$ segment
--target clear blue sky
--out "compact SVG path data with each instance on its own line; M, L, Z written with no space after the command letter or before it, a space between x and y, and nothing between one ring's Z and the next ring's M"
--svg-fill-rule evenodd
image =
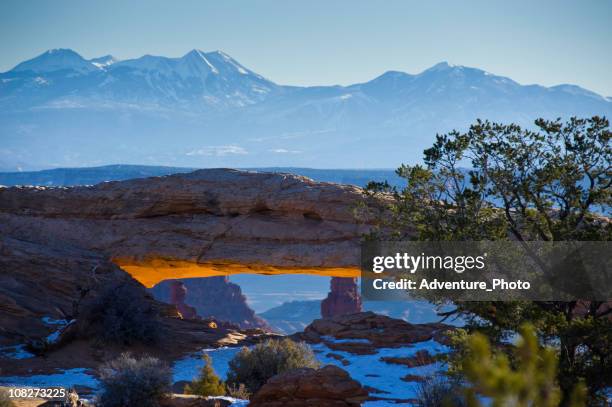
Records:
M0 2L0 71L8 70L21 61L53 48L71 48L88 58L111 53L122 60L147 54L179 56L194 48L205 50L223 50L251 69L279 83L301 85L326 84L348 84L369 80L389 69L415 73L443 60L456 64L478 67L497 74L508 76L523 84L536 83L547 85L573 83L612 97L612 1L603 0L583 1L390 1L335 1L328 0L280 1L68 1L60 0L22 1L4 0Z

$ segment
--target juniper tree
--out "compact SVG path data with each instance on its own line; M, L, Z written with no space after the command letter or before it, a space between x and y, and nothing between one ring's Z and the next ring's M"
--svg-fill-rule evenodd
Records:
M466 339L467 351L465 356L461 361L462 369L469 384L465 392L468 407L481 407L482 403L478 400L477 393L489 399L489 405L496 407L511 406L522 407L536 406L543 407L557 407L561 400L561 392L556 381L557 363L557 358L553 349L539 346L535 331L531 325L527 324L521 328L521 338L517 347L512 349L513 364L505 353L493 351L486 336L476 333ZM582 382L574 386L569 402L569 407L584 407L586 391Z
M202 396L221 396L225 394L225 386L213 369L212 365L212 361L209 355L203 354L202 358L204 361L204 365L201 369L197 378L196 378L189 384L185 385L185 393L194 394Z
M400 190L385 183L370 183L366 189L371 194L384 193L392 198L379 212L379 229L373 236L384 235L385 239L413 239L427 241L475 240L556 241L588 240L609 241L612 234L612 228L608 219L596 214L611 209L612 157L611 135L609 121L599 116L585 119L572 118L568 121L539 119L535 121L535 130L525 129L515 124L501 124L478 120L467 132L452 131L438 136L432 147L424 151L424 165L402 165L396 173L406 181L406 187ZM522 321L531 321L543 343L557 343L559 366L558 380L562 391L562 404L568 404L573 385L580 379L586 379L592 401L602 389L612 384L612 310L602 301L541 302L515 301L511 302L460 302L445 317L461 315L469 321L465 329L483 332L496 345L501 345L512 332L517 332Z

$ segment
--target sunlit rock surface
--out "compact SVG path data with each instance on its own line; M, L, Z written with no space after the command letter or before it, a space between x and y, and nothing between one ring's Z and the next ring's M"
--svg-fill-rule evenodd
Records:
M307 178L288 174L259 173L219 169L160 177L103 183L90 187L52 188L32 187L0 188L0 231L2 235L47 245L52 243L91 251L110 259L149 288L164 279L213 276L245 272L270 274L279 273L307 273L343 277L356 277L358 273L358 246L360 236L370 228L367 223L358 222L354 215L355 206L365 198L361 189L352 186L315 182Z
M313 406L324 407L359 407L368 397L368 393L359 382L353 380L346 371L336 366L329 365L319 369L305 368L292 370L272 377L251 399L249 406L254 407L282 407L286 406L299 407L309 407Z
M74 314L74 304L85 290L101 286L104 281L112 281L132 277L149 287L163 280L190 277L203 277L243 272L272 273L308 273L337 276L355 276L358 272L359 238L370 226L355 220L354 207L366 198L358 187L315 182L307 178L286 174L259 173L217 169L161 177L102 183L97 185L64 188L24 187L0 188L0 346L23 343L32 338L48 337L56 328L46 324L42 318L65 319Z

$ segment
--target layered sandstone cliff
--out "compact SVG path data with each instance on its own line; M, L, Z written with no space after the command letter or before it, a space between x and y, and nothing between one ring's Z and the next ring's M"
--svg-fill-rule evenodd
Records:
M231 170L200 170L193 173L126 181L104 183L91 187L74 187L70 188L14 187L0 189L0 231L3 235L47 245L52 242L60 242L62 246L91 250L113 261L149 287L165 279L209 276L249 271L266 273L301 272L353 277L357 275L359 236L368 229L367 225L356 222L353 212L356 203L365 198L358 187L316 182L296 175L246 172Z
M305 272L336 276L355 276L358 272L359 237L368 229L367 223L356 222L353 212L356 204L365 199L361 190L355 187L316 182L300 176L223 170L200 170L193 173L99 184L95 186L63 188L21 187L0 188L0 338L0 344L44 337L52 333L54 328L50 321L69 318L78 299L88 290L94 291L105 282L130 277L125 271L149 288L161 280L229 274L236 272L282 273Z

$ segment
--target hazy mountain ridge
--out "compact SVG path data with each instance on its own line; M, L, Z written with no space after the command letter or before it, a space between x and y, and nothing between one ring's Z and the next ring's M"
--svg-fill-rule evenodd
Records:
M30 169L69 166L94 166L118 162L175 166L211 167L216 166L248 167L289 166L312 167L394 167L403 162L413 162L419 159L424 148L430 145L436 133L464 127L479 118L530 125L536 117L552 118L573 116L612 115L612 103L609 99L574 85L542 86L520 84L508 78L497 76L479 69L440 63L418 74L389 71L368 82L346 86L299 87L279 85L250 70L221 51L205 52L194 50L179 58L146 55L135 59L119 61L109 55L88 60L71 50L51 50L0 75L0 133L3 143L0 153L0 169Z
M317 300L310 300L308 301L289 301L259 314L259 316L263 318L274 328L280 332L287 334L292 334L296 332L301 331L314 320L321 318L321 301ZM379 314L405 320L411 323L426 323L439 322L442 318L437 314L436 305L420 300L415 300L411 301L364 301L364 311L372 311ZM463 322L461 319L451 320L446 322L452 325L462 326ZM446 311L449 307L441 307L441 311Z
M52 186L62 186L93 185L101 182L114 181L160 176L194 171L198 168L128 165L110 165L99 167L69 168L61 168L37 171L11 172L0 172L0 185L10 186L21 185ZM343 170L300 168L285 167L281 168L270 167L268 168L252 168L247 170L267 172L288 173L306 176L317 181L350 184L363 187L370 181L388 181L391 185L403 186L402 179L397 176L394 170L386 169L371 170L367 169L347 169Z

